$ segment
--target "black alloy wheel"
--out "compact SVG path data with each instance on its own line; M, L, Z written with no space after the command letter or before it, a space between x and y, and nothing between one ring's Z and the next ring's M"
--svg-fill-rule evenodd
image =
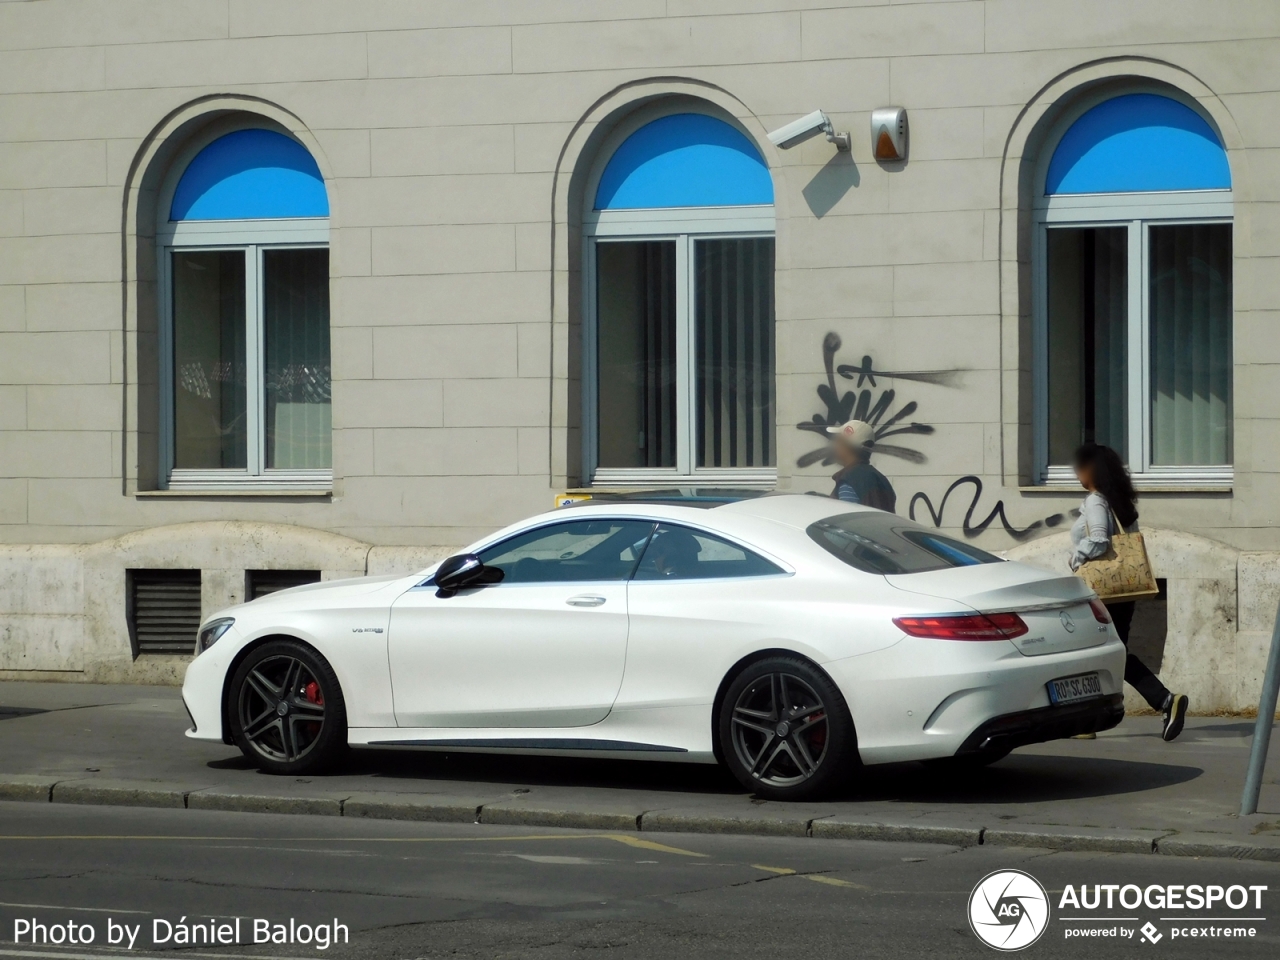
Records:
M750 665L731 682L722 703L719 720L721 751L728 766L742 784L763 798L781 800L810 799L830 790L851 773L857 762L855 735L848 708L833 682L806 660L776 656Z
M237 670L230 689L233 738L244 754L267 772L292 774L315 772L332 764L344 752L346 737L345 706L336 676L329 664L312 649L296 641L272 641L252 651Z

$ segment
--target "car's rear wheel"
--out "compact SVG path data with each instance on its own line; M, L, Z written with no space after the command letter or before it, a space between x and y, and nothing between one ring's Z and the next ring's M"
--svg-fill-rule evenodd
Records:
M777 800L801 800L815 798L835 788L849 776L857 764L855 732L848 707L836 686L825 674L803 659L778 656L748 664L731 682L722 701L718 723L720 750L726 765L742 784L762 798Z
M309 647L295 640L272 640L251 651L235 672L229 692L232 736L244 754L266 772L281 774L314 773L332 765L345 753L347 732L345 704L336 675L326 660Z

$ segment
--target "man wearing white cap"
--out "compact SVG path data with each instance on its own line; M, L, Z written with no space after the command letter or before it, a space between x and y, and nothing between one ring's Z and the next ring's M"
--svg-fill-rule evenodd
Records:
M834 476L835 486L831 496L842 501L860 504L893 513L896 506L896 494L891 484L883 474L870 464L870 454L875 443L874 427L864 421L851 420L841 425L827 428L827 432L832 435L832 456L842 467Z

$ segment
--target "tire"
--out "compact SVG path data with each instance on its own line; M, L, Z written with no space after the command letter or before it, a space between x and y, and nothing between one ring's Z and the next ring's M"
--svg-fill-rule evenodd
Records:
M326 660L310 647L296 640L272 640L252 650L235 671L228 693L228 713L234 742L263 772L288 775L317 773L335 765L346 752L347 734L345 703L336 675Z
M743 785L761 798L772 800L808 800L823 796L844 783L858 766L855 731L849 709L836 685L811 663L798 657L774 656L748 665L729 683L717 717L720 751L726 766Z

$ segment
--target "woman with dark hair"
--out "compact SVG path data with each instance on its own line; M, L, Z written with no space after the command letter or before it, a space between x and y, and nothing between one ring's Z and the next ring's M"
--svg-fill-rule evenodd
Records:
M1138 530L1137 495L1125 466L1116 451L1107 446L1089 442L1078 448L1073 459L1074 470L1082 486L1089 491L1080 509L1080 515L1071 529L1072 552L1069 565L1074 572L1086 561L1105 556L1118 522L1126 533ZM1126 658L1124 679L1140 693L1152 708L1162 712L1164 717L1163 740L1172 741L1182 731L1189 703L1187 695L1171 693L1157 677L1132 652ZM1106 603L1118 634L1127 647L1135 606L1135 600Z

